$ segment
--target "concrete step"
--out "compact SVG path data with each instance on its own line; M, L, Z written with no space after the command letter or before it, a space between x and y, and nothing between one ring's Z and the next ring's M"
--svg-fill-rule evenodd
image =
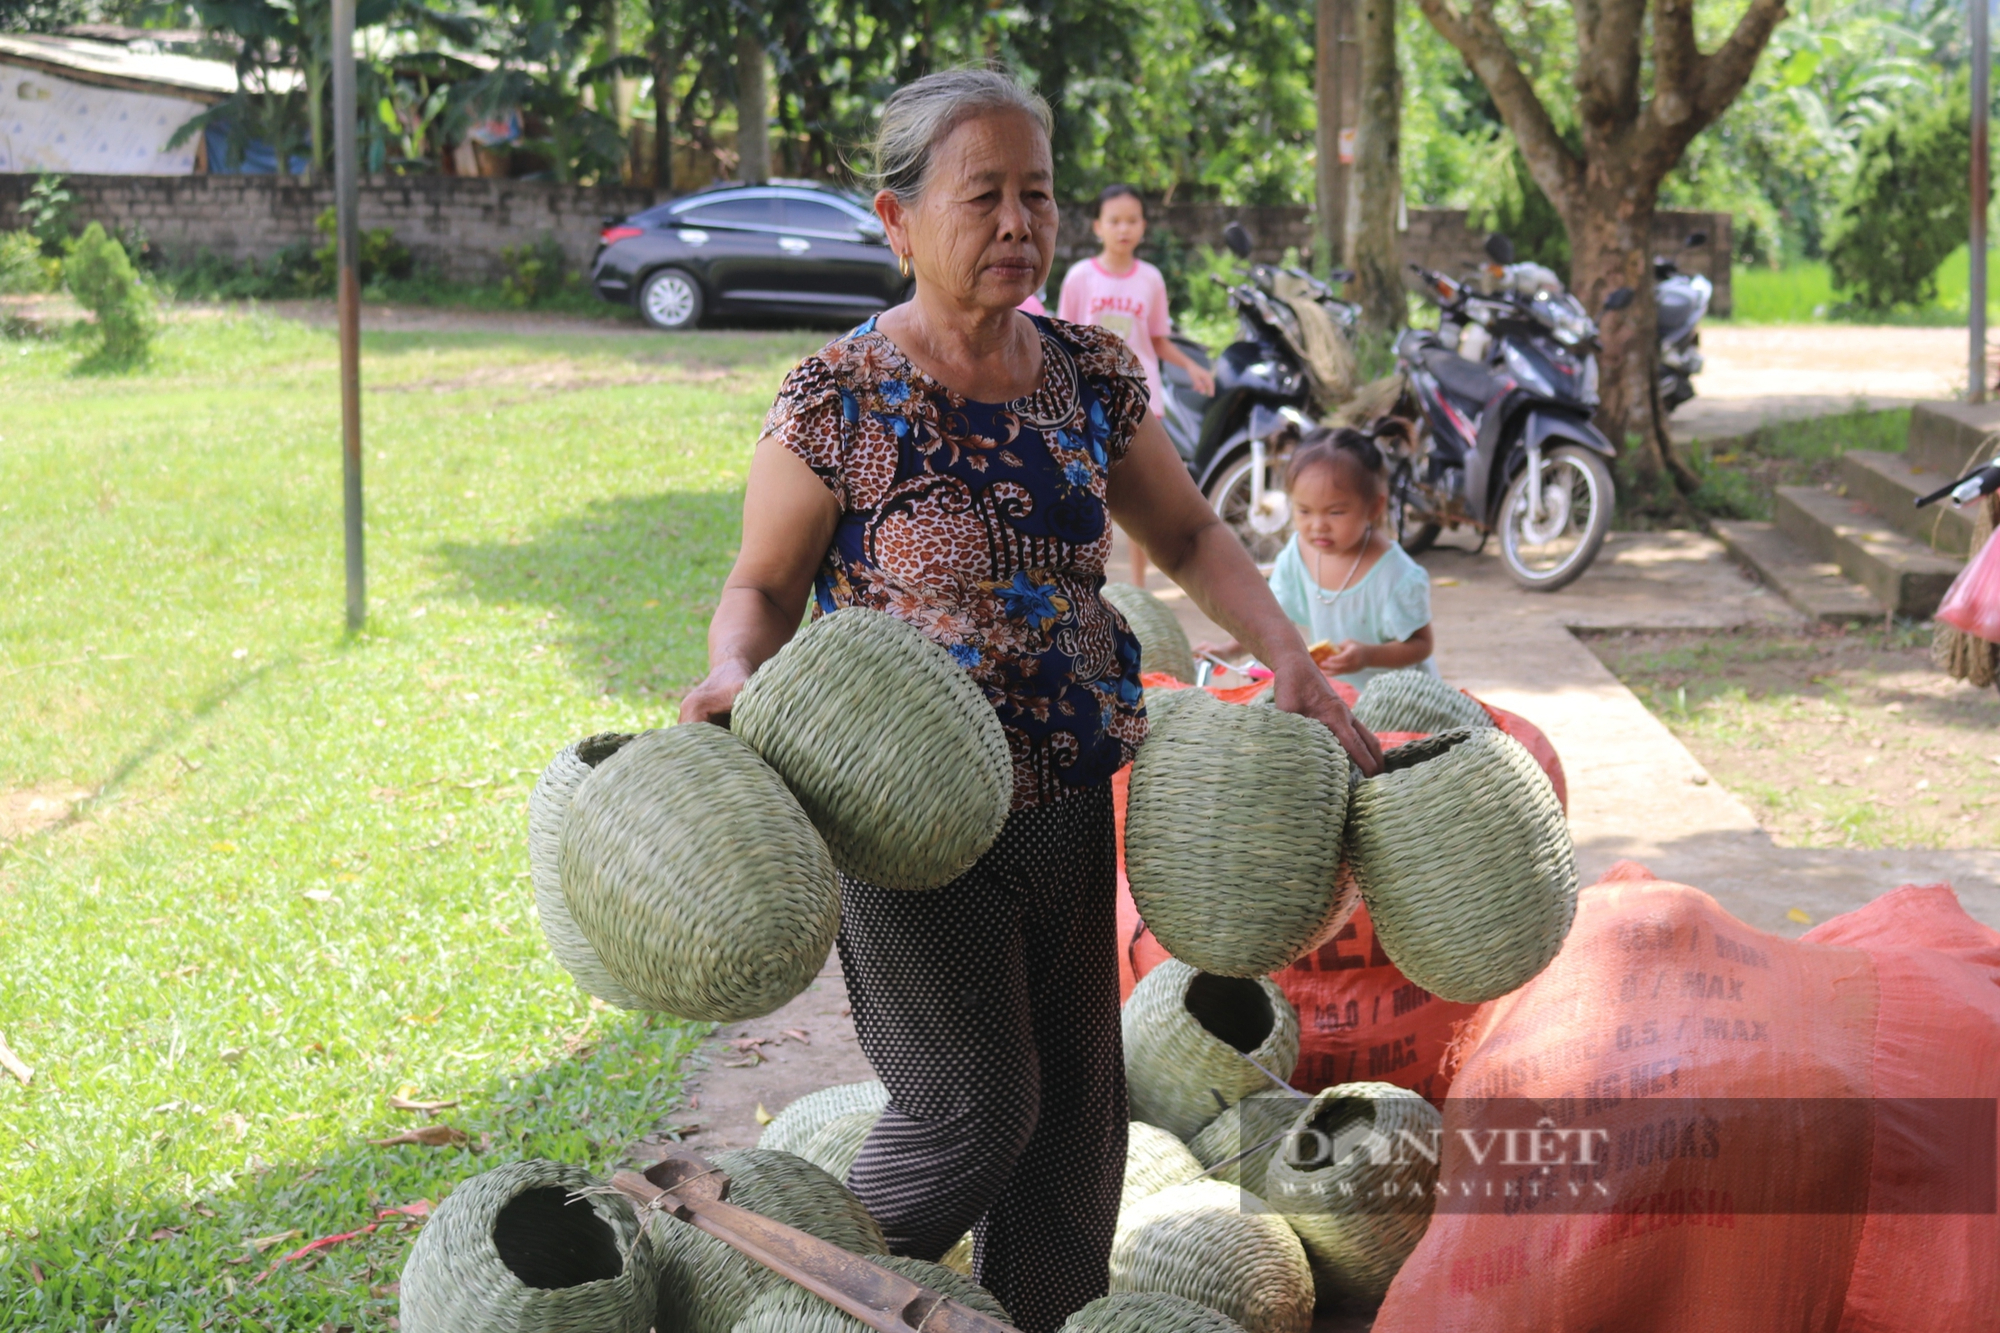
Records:
M1931 615L1964 562L1937 553L1896 531L1864 504L1812 487L1778 487L1775 499L1776 528L1816 559L1835 563L1847 577L1862 585L1881 606L1900 616L1921 619Z
M1917 403L1912 410L1907 457L1912 466L1931 472L1956 476L1963 473L1971 456L1985 438L2000 429L2000 402L1976 405L1947 402Z
M1818 559L1767 522L1731 520L1714 522L1711 530L1735 558L1801 613L1820 622L1838 624L1881 619L1883 610L1865 590L1847 578L1836 563Z
M1942 553L1963 558L1969 554L1972 537L1971 511L1960 511L1947 500L1920 510L1913 504L1918 497L1929 494L1956 477L1959 473L1941 473L1914 468L1905 455L1873 451L1852 451L1841 456L1838 477L1845 497L1862 502L1901 533Z

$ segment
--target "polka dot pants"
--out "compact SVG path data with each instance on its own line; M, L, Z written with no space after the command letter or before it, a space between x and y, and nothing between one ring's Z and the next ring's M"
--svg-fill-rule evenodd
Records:
M892 1252L935 1261L970 1228L975 1232L975 1273L1028 1333L1051 1333L1075 1310L1106 1292L1109 1252L1120 1200L1128 1116L1120 1031L1115 932L1115 851L1110 788L1107 783L1011 816L996 844L964 876L931 893L896 891L842 876L843 918L838 945L860 1044L890 1092L890 1102L849 1175L850 1186L883 1226Z

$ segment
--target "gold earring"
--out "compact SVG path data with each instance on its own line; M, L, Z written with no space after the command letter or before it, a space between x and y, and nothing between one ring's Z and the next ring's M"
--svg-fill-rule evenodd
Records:
M906 278L911 275L910 257L908 253L903 253L899 258L899 262L901 274Z

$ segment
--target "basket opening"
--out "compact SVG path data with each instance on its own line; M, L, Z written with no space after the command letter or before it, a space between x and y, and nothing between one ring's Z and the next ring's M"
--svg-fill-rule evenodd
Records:
M615 1233L585 1198L572 1198L569 1190L552 1184L523 1190L501 1207L493 1226L493 1240L501 1260L525 1286L544 1289L568 1288L619 1278L624 1266Z
M1356 1128L1372 1127L1376 1118L1376 1106L1371 1098L1360 1096L1326 1096L1322 1095L1299 1125L1288 1133L1282 1151L1287 1163L1298 1170L1318 1170L1340 1165L1342 1152L1352 1154L1356 1145L1342 1142L1343 1136Z
M599 733L577 742L575 747L577 758L592 769L602 764L635 737L633 733Z
M1224 977L1198 972L1187 987L1184 1003L1188 1012L1208 1032L1243 1053L1254 1052L1270 1037L1275 1021L1270 1001L1261 985L1253 979Z
M1475 737L1476 733L1474 729L1459 729L1417 738L1386 751L1384 757L1384 774L1410 769L1424 762L1438 758Z

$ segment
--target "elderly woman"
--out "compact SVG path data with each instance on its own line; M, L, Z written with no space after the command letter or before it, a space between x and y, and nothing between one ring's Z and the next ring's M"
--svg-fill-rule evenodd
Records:
M683 722L723 721L741 684L796 631L810 590L817 614L859 604L903 619L952 652L997 708L1014 759L1013 811L993 848L959 880L927 894L892 890L845 877L839 951L861 1044L891 1096L848 1181L900 1253L934 1260L971 1228L977 1275L1029 1333L1045 1333L1104 1290L1124 1164L1127 1115L1117 995L1111 778L1146 737L1136 640L1100 594L1113 517L1214 618L1275 671L1277 706L1324 721L1368 773L1378 770L1380 750L1330 689L1243 548L1202 499L1149 407L1144 372L1117 335L1016 310L1048 277L1057 231L1047 105L1000 73L962 69L917 80L887 100L876 146L878 213L915 286L912 298L809 356L784 382L749 467L742 548L710 627L710 672L682 702Z

